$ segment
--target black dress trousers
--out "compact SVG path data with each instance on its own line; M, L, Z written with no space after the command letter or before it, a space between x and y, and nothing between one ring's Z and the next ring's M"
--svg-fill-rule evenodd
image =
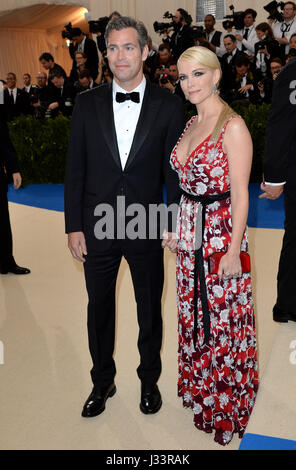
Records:
M7 184L0 182L0 266L5 267L14 264L14 261L12 253L12 235L10 221L8 205L7 192Z
M89 298L88 309L88 330L89 346L93 364L91 375L93 383L96 388L104 387L113 382L116 372L116 366L113 358L115 331L115 313L116 307L115 303L116 281L122 257L125 257L130 269L137 306L137 317L139 326L138 345L140 357L140 363L137 370L138 376L143 383L153 384L158 381L161 371L161 362L160 353L162 341L162 328L161 301L164 277L163 254L162 248L144 253L138 253L131 250L120 240L114 240L112 248L106 252L89 252L84 263L86 286ZM130 341L127 336L126 341Z

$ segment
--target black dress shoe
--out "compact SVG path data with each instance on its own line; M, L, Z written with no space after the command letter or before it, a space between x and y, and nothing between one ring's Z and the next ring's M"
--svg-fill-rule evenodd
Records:
M93 417L98 415L102 413L105 409L105 404L108 398L113 396L116 392L116 387L113 382L111 385L100 390L94 388L92 392L86 401L83 408L82 413L82 417Z
M285 323L289 321L296 321L296 313L289 312L285 312L280 309L276 304L273 309L273 320L277 322Z
M21 275L28 274L31 272L28 268L21 267L15 264L5 267L5 266L0 268L0 273L3 274L12 273L17 275Z
M142 384L141 391L141 397L140 410L145 414L153 414L157 412L158 412L162 405L162 401L160 392L159 391L157 384L151 385Z

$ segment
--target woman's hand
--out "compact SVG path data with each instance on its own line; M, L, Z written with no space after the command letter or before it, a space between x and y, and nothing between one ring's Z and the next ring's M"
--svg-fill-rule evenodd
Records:
M218 274L220 279L225 279L241 277L242 273L242 270L240 258L239 254L234 254L230 252L227 252L221 259L219 265Z

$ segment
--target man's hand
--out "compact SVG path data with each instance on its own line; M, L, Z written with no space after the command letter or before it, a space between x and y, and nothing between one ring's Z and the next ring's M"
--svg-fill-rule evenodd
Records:
M162 248L168 247L169 248L171 252L176 253L177 241L176 237L176 233L170 232L166 232L166 231L163 233Z
M246 85L242 87L238 90L238 92L243 93L245 94L248 90L252 89L253 85L251 84L247 84L249 85Z
M48 107L49 110L53 110L59 107L59 103L58 102L55 102L51 103Z
M85 258L81 255L87 255L87 251L85 239L83 232L73 232L68 234L68 247L74 259L75 259L81 262L85 262Z
M259 198L266 198L272 200L278 199L281 195L284 189L284 185L279 185L273 186L275 185L270 185L263 183L262 182L260 187L263 192L264 193L260 195Z
M237 40L242 41L243 40L243 36L239 34L237 34L235 35L236 39Z
M21 175L18 171L17 173L13 173L13 176L12 174L13 179L14 189L19 189L20 185L21 187L22 179Z

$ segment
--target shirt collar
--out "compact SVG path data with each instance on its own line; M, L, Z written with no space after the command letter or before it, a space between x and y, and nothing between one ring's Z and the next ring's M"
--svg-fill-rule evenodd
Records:
M139 92L140 96L140 103L142 102L145 90L146 84L146 79L144 75L143 74L143 78L140 84L134 89L129 92L130 93L135 92ZM113 100L115 100L116 94L118 92L125 93L126 95L127 91L119 86L115 80L114 79L112 83L113 95Z

